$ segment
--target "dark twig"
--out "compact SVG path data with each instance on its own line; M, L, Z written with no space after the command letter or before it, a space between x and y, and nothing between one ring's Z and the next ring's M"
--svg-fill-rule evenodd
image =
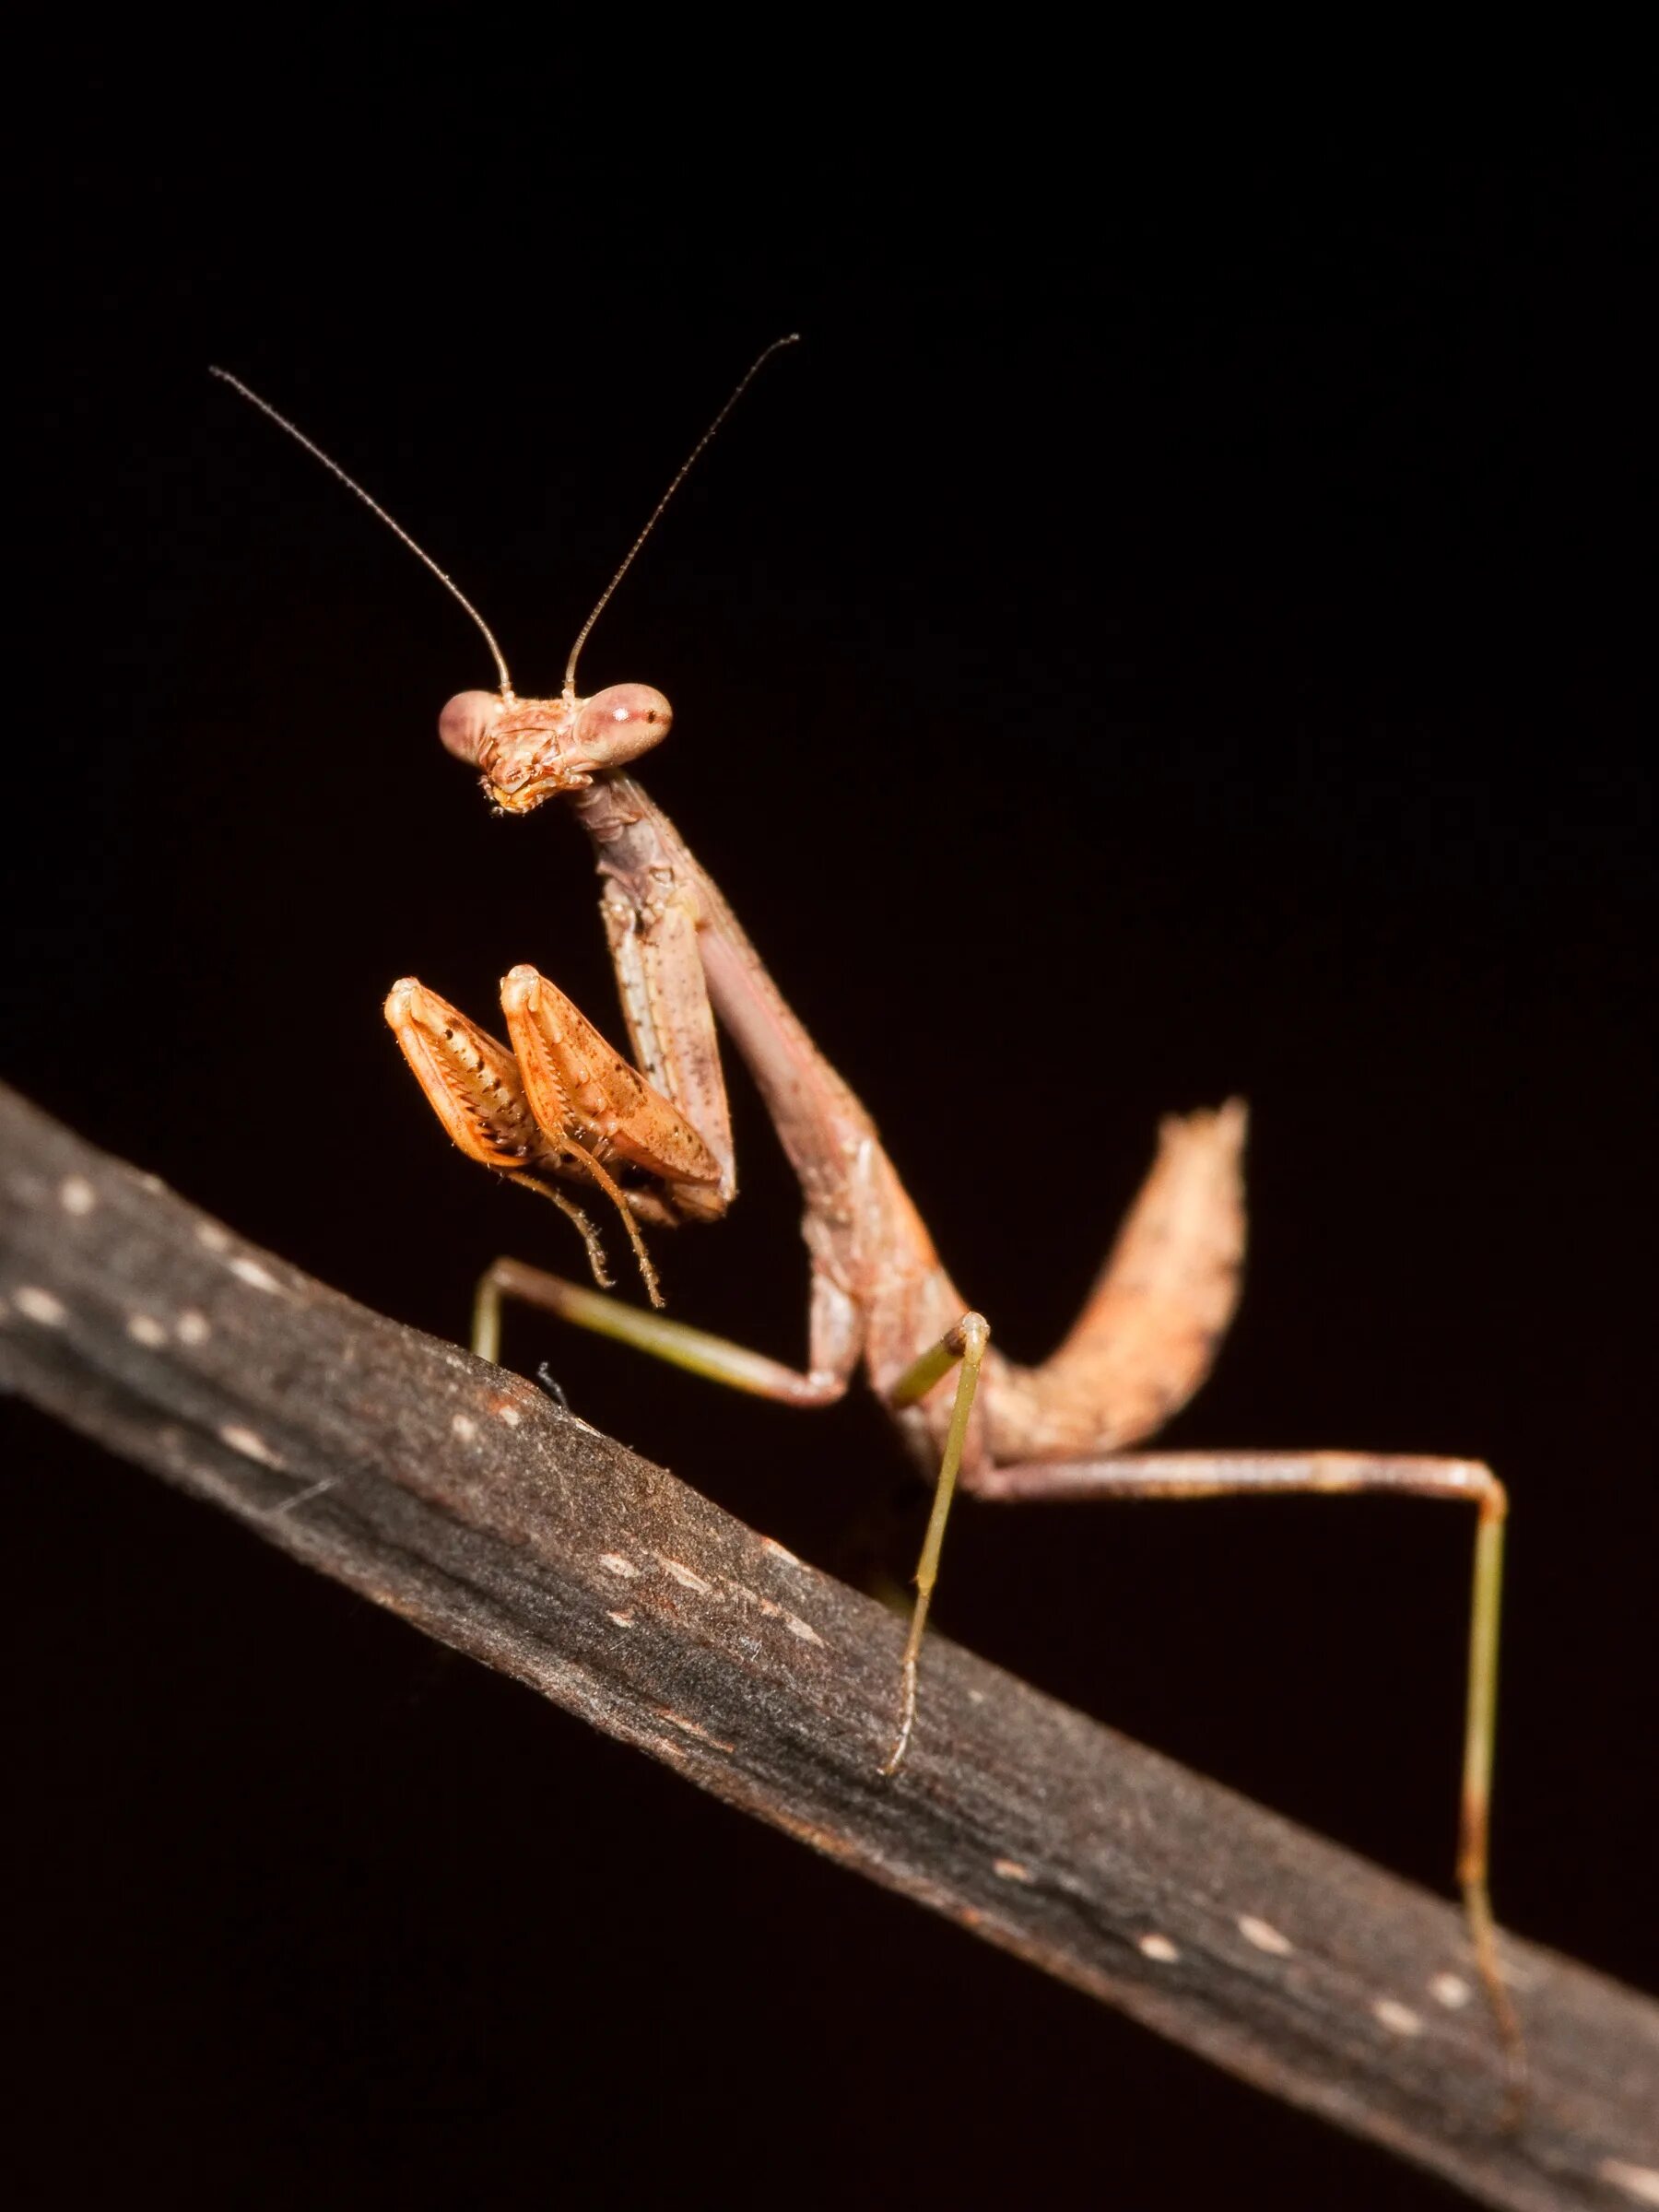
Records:
M923 1727L898 1782L877 1775L890 1733L902 1625L563 1411L530 1383L349 1303L1 1091L0 1378L83 1431L237 1516L278 1547L675 1767L703 1787L1104 2000L1265 2089L1391 2147L1494 2205L1529 2207L1659 2203L1659 2006L1551 1953L1504 1938L1532 2058L1532 2110L1519 2135L1502 2129L1503 2075L1455 1909L1070 1712L937 1637L926 1649Z

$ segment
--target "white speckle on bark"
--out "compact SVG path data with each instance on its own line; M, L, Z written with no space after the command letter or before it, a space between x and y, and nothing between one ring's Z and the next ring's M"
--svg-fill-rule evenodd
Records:
M1150 1932L1138 1938L1137 1947L1146 1958L1158 1963L1170 1964L1178 1961L1180 1955L1178 1947L1170 1938L1157 1932Z
M198 1346L206 1341L211 1334L211 1326L205 1315L194 1310L187 1310L179 1315L175 1326L179 1341L187 1346Z
M197 1224L194 1231L197 1241L206 1248L218 1253L229 1250L230 1241L229 1233L215 1222L205 1220Z
M1253 1947L1272 1956L1283 1957L1293 1954L1294 1947L1290 1940L1270 1924L1255 1916L1246 1915L1239 1918L1236 1924L1239 1933Z
M600 1556L598 1563L612 1574L628 1579L636 1578L641 1571L622 1555L611 1552Z
M454 1435L463 1441L473 1441L478 1433L477 1422L466 1414L458 1412L452 1418L452 1429Z
M629 1611L612 1610L607 1613L607 1618L618 1628L627 1629L634 1625L635 1616Z
M1439 2003L1449 2009L1461 2009L1468 2004L1473 1994L1469 1983L1457 1975L1444 1971L1435 1975L1429 1983L1430 1992Z
M28 1319L46 1327L63 1327L68 1318L66 1309L53 1294L44 1288L25 1285L18 1288L12 1296L17 1310Z
M665 1555L658 1554L659 1559L665 1572L679 1585L701 1594L712 1594L712 1586L688 1568Z
M993 1871L1000 1878L1025 1884L1031 1884L1036 1879L1030 1869L1021 1862L1008 1857L997 1857L993 1864Z
M89 1181L79 1174L70 1174L60 1183L58 1191L59 1202L64 1210L73 1216L83 1217L90 1213L98 1204L98 1194Z
M1380 2024L1394 2033L1404 2036L1415 2036L1422 2031L1423 2023L1419 2014L1394 1998L1381 1997L1373 2002L1371 2009Z
M140 1345L153 1348L164 1345L168 1338L168 1332L165 1326L152 1315L140 1312L129 1315L125 1326L127 1335Z
M798 1569L803 1568L803 1562L782 1545L769 1535L761 1539L762 1548L780 1559L787 1565Z
M229 1262L229 1271L241 1280L252 1287L269 1293L279 1292L281 1286L277 1279L258 1262L245 1255L239 1255Z
M222 1426L217 1430L221 1441L242 1455L268 1466L278 1467L282 1462L253 1430L232 1422Z
M805 1620L792 1614L785 1614L785 1622L789 1632L799 1640L827 1649L824 1639Z

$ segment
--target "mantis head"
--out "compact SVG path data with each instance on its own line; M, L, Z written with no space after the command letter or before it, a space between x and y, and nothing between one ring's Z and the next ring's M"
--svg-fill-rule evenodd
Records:
M303 448L376 515L432 574L474 622L488 648L500 681L498 691L468 690L453 697L440 716L440 734L446 749L480 771L486 793L502 811L527 814L551 795L589 786L596 773L625 765L665 737L673 720L667 699L648 686L614 685L584 700L574 692L577 660L593 628L684 478L765 362L779 349L797 342L792 334L772 342L755 360L675 476L577 635L567 663L562 695L551 700L521 700L514 694L503 653L487 621L452 579L388 512L300 429L231 373L216 367L210 371Z
M620 683L582 700L571 693L552 700L519 700L510 689L493 693L469 689L451 699L440 717L439 733L447 750L480 771L485 792L496 806L511 813L528 813L551 795L587 787L595 773L625 765L659 742L671 727L672 712L667 699L649 686Z

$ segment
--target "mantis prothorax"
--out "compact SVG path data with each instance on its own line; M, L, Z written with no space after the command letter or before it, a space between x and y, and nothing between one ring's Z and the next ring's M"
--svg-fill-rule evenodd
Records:
M596 1278L608 1288L594 1229L555 1179L596 1186L622 1214L653 1307L663 1303L639 1224L719 1219L736 1194L735 1159L715 1019L749 1068L801 1188L810 1272L807 1364L802 1370L510 1259L498 1260L478 1285L472 1344L484 1358L499 1358L502 1301L511 1297L735 1388L806 1407L841 1397L860 1364L935 1486L882 1773L898 1772L916 1725L919 1656L955 1488L997 1500L1382 1492L1460 1500L1477 1509L1458 1866L1473 1954L1500 2034L1518 2112L1523 2044L1498 1955L1487 1878L1505 1490L1488 1465L1468 1460L1335 1451L1144 1453L1125 1449L1154 1434L1206 1378L1238 1303L1245 1236L1242 1102L1165 1120L1151 1169L1068 1336L1040 1367L1008 1361L951 1281L865 1109L794 1016L714 884L629 770L671 726L668 700L647 686L621 683L582 699L574 687L580 648L669 499L753 377L783 338L757 359L677 474L576 639L558 699L518 699L489 627L428 554L301 432L233 377L214 371L294 437L391 526L472 616L494 656L499 688L458 693L439 718L443 745L474 769L495 806L520 815L563 794L590 836L603 886L601 906L633 1058L631 1065L534 967L514 966L500 987L509 1048L412 978L394 984L384 1010L405 1054L446 1131L468 1157L552 1198L581 1228Z

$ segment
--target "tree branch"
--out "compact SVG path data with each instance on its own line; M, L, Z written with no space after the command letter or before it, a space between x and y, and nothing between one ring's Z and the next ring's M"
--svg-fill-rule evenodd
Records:
M888 1784L877 1772L891 1732L902 1625L499 1370L352 1304L0 1090L6 1209L0 1220L0 1380L113 1450L227 1511L284 1550L677 1769L702 1787L1127 2013L1263 2088L1388 2146L1498 2206L1659 2205L1659 2006L1553 1954L1503 1939L1531 2054L1532 2109L1519 2135L1502 2129L1503 2072L1454 1908L1097 1725L935 1636L925 1651L921 1725L904 1773Z

